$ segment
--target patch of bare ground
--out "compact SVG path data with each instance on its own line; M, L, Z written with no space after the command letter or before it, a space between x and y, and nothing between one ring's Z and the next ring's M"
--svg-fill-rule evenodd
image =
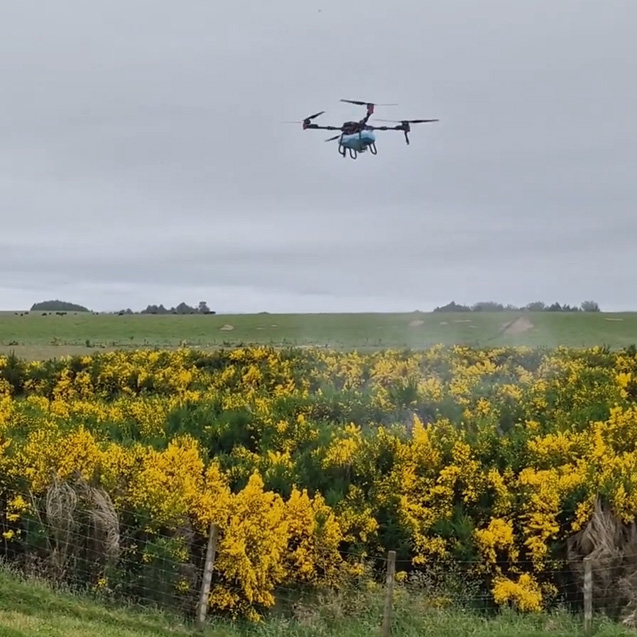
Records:
M528 331L534 328L534 324L527 318L522 316L506 325L505 325L502 331L503 334L512 335L523 333Z

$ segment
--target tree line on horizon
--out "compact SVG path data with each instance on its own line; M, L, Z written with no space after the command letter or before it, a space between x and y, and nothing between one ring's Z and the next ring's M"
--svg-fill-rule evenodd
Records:
M460 312L520 312L524 311L533 312L602 312L596 301L584 301L578 306L574 306L557 302L550 304L539 301L532 302L522 307L510 304L504 304L492 301L484 301L469 305L458 304L454 300L446 305L434 308L433 312L439 313ZM116 314L123 315L141 314L164 315L171 314L175 315L200 314L213 315L217 313L209 308L206 301L200 301L197 306L191 306L183 302L174 307L167 308L162 304L150 304L143 310L136 312L129 308L121 310ZM82 312L91 313L89 309L81 305L59 300L50 300L33 304L30 310L48 312Z
M206 301L200 301L197 306L191 306L183 302L174 307L166 308L163 304L157 305L149 305L138 313L129 308L120 311L116 313L120 315L129 314L156 314L160 315L171 314L216 314L208 306ZM79 312L90 313L91 311L87 307L77 304L59 300L50 300L36 303L31 306L30 311L55 312Z
M450 312L520 312L524 311L533 312L601 312L600 308L597 302L593 301L584 301L578 306L574 306L557 302L550 305L540 301L533 302L521 307L510 304L505 305L501 303L491 301L479 302L470 306L466 305L458 304L454 301L444 306L437 307L432 311L441 313Z
M167 308L162 304L158 305L151 304L139 312L139 314L147 314L160 315L173 314L177 315L192 314L205 314L210 315L216 313L209 308L206 301L200 301L197 307L189 306L187 303L183 302L179 304L175 307ZM120 315L125 314L136 314L130 308L119 312Z

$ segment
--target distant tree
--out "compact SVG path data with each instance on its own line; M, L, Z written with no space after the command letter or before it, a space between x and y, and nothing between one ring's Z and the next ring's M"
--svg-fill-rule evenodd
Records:
M182 302L175 308L175 313L178 314L192 314L196 313L196 309L190 306L184 302Z
M432 311L437 312L470 312L471 310L470 306L458 305L453 301L445 306L437 307Z
M215 313L211 311L208 306L206 301L200 301L198 307L198 312L204 314L212 314Z
M176 315L197 314L201 313L206 314L212 314L216 313L209 309L205 301L200 301L197 307L191 306L184 302L179 303L176 307L172 307L168 310L163 304L157 305L149 305L139 313L143 314L171 314Z
M471 309L475 312L499 312L504 310L504 306L500 303L489 301L485 301L483 302L479 302L473 305Z
M149 305L139 313L144 314L155 314L153 315L161 314L165 314L169 313L169 309L168 311L163 304L157 305Z
M599 312L601 311L599 305L594 301L585 301L580 306L583 312Z
M546 308L546 304L543 302L539 301L535 301L528 304L527 303L526 309L529 311L533 312L544 311Z
M553 304L546 308L546 311L553 312L561 312L562 310L562 306L557 302L553 303Z
M79 312L90 312L89 308L76 304L58 300L50 300L42 302L34 303L31 308L31 311L56 311Z

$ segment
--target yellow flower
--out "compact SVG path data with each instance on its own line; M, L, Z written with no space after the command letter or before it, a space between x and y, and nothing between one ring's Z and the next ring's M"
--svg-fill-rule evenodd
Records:
M498 518L493 518L486 529L479 529L475 531L476 540L484 558L488 563L495 564L499 557L498 552L504 552L507 559L514 563L518 558L518 552L515 547L515 541L512 522Z
M543 599L542 595L541 588L531 575L524 573L519 576L517 582L507 578L499 576L495 578L493 589L494 601L501 606L510 604L515 608L523 612L540 612L542 609L542 603Z

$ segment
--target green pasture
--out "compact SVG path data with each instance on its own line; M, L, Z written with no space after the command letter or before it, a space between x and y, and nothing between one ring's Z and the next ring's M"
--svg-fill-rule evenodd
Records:
M303 616L272 618L251 627L212 622L204 631L198 631L188 622L160 611L114 608L80 595L57 592L45 584L27 580L0 568L0 637L144 637L282 637L366 637L380 635L379 627L383 602L382 597L361 600L365 604L352 609L340 605L338 601L306 611ZM409 601L395 600L391 637L454 637L458 635L472 635L476 637L572 637L584 634L581 617L562 613L519 616L510 611L491 618L473 611L441 611L413 608ZM597 616L594 625L596 637L615 637L626 636L635 632Z
M619 349L637 342L637 313L559 313L555 312L493 313L311 314L180 315L131 315L70 313L63 316L54 314L2 312L0 316L0 353L12 351L21 356L38 358L93 351L98 348L176 347L182 345L206 348L230 347L251 344L278 346L321 346L340 349L425 348L438 343L480 346L508 345L588 347L601 344ZM506 326L517 320L517 329L506 330Z

